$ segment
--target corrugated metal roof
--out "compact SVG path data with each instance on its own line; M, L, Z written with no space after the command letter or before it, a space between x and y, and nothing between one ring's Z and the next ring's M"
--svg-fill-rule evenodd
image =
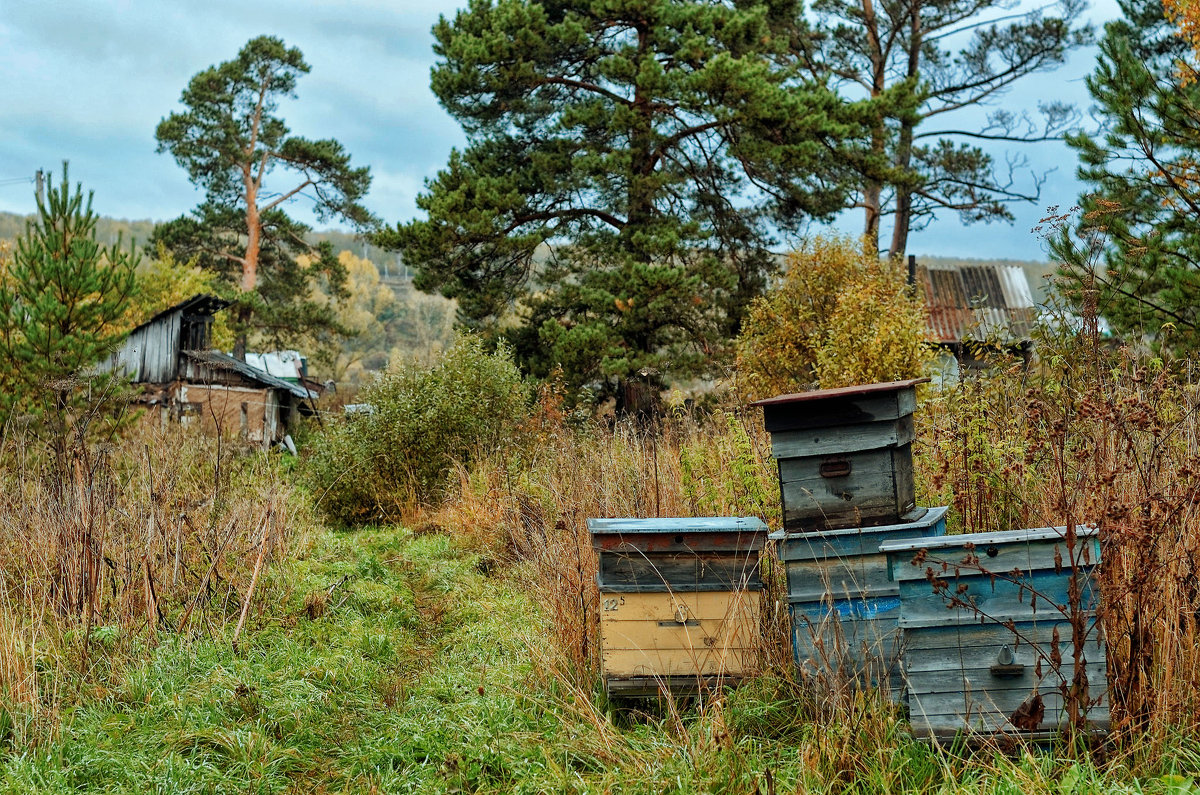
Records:
M960 343L965 341L995 339L1009 344L1029 340L1036 316L1031 292L1023 270L1019 267L1008 265L965 265L957 267L941 265L930 267L919 264L915 278L925 293L929 331L935 341L945 343Z
M270 387L287 391L299 398L304 399L314 398L316 395L303 387L272 376L239 360L218 351L201 351L189 350L183 352L183 355L199 363L212 368L234 371L252 380Z

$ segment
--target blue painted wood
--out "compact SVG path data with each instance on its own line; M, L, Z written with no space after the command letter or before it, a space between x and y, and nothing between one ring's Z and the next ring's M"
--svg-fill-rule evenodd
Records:
M900 652L898 622L900 611L899 587L888 578L887 557L878 550L884 540L942 536L945 532L946 506L922 510L914 521L871 527L830 531L820 535L778 532L770 535L786 573L794 655L801 672L835 685L841 682L885 688L891 697L898 699L903 691L897 663Z
M1046 709L1041 724L1031 731L1044 732L1060 728L1066 720L1060 688L1075 675L1075 648L1068 603L1073 579L1080 591L1085 614L1080 661L1089 686L1089 697L1098 701L1088 710L1088 722L1100 728L1108 725L1108 700L1102 627L1094 617L1100 596L1093 577L1101 555L1097 530L1081 527L1069 546L1063 528L1046 528L883 542L880 550L888 556L889 573L900 589L899 626L903 633L902 672L912 725L916 733L940 738L962 732L1018 732L1011 719L1020 705L1037 693Z
M768 527L757 517L671 517L667 518L587 518L587 527L593 535L613 534L678 533L723 533L732 532L767 533Z

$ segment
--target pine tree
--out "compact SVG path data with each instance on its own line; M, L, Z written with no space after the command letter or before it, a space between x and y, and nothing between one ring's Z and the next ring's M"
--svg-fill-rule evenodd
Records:
M62 441L71 418L86 402L83 387L108 380L89 376L89 369L117 346L123 337L122 320L136 286L137 254L122 249L121 242L105 248L96 241L97 216L92 209L92 193L85 198L79 183L72 192L65 161L60 185L37 199L37 213L18 242L9 268L0 281L0 374L4 387L0 406L6 419L17 413L31 413L45 420L55 440Z
M273 37L261 36L248 42L234 59L197 73L182 94L183 111L171 114L157 126L158 151L171 153L206 197L193 213L159 227L149 245L152 252L162 243L182 261L192 261L219 274L235 300L239 354L245 353L246 335L255 330L268 344L283 346L307 334L339 330L335 307L310 299L312 285L323 279L340 297L346 276L330 244L309 245L305 236L311 229L286 215L285 204L302 196L310 198L315 214L322 220L342 219L363 230L376 224L374 218L360 202L372 182L368 167L354 168L344 147L334 139L311 140L293 135L277 112L280 99L294 97L297 79L310 70L300 51Z
M1005 108L991 113L985 123L975 128L950 122L956 111L993 102L1020 80L1061 66L1070 50L1091 42L1091 28L1077 24L1086 5L1080 0L1068 0L994 18L989 12L1011 9L1004 0L814 0L815 35L799 38L799 49L811 74L846 92L862 93L877 100L866 147L870 168L861 170L853 202L864 211L864 233L878 246L882 220L889 215L894 223L888 253L893 258L905 255L909 232L924 227L937 213L956 213L963 222L1012 221L1010 203L1036 201L1041 180L1037 174L1024 184L1018 179L1019 156L1000 166L975 141L1026 143L1060 139L1077 115L1070 106L1048 101L1039 105L1041 120Z
M417 201L428 217L380 234L378 242L401 250L420 288L458 299L463 320L476 327L503 328L525 366L541 376L560 366L570 383L609 389L640 370L675 375L711 374L718 366L748 304L775 266L771 235L813 217L827 218L844 205L844 141L861 130L860 108L845 103L818 83L803 81L786 59L797 8L793 0L748 0L736 3L682 2L678 0L472 0L468 8L437 24L432 89L468 134L468 147L455 153Z
M1200 351L1200 232L1195 225L1200 209L1200 91L1195 70L1184 60L1190 49L1164 17L1158 0L1127 0L1121 4L1127 18L1107 24L1096 69L1086 83L1105 123L1099 135L1074 134L1067 140L1081 158L1077 176L1088 185L1080 200L1081 212L1075 224L1051 239L1052 252L1070 278L1072 296L1090 302L1121 336L1145 339L1156 347L1164 344L1180 353Z

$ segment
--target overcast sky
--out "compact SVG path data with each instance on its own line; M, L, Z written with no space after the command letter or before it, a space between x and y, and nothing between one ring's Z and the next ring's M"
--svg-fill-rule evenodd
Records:
M0 5L0 211L33 212L32 174L40 167L58 172L63 158L70 161L70 178L95 191L95 210L118 218L166 220L189 210L199 197L170 155L155 153L154 128L163 117L177 108L180 93L193 74L215 63L231 59L249 38L272 34L301 49L313 71L299 80L298 98L281 109L295 134L341 140L357 165L369 165L375 178L366 204L389 223L412 218L423 182L445 164L451 148L464 144L462 131L437 103L428 86L432 58L430 29L440 14L451 15L463 0L5 0ZM910 240L910 252L936 255L1041 259L1044 245L1031 230L1050 205L1072 206L1079 192L1073 155L1060 143L1025 148L1034 170L1058 169L1047 178L1038 205L1019 208L1016 224L964 227L953 217L942 219ZM1001 100L1007 108L1033 107L1038 100L1063 99L1087 106L1083 77L1093 69L1094 51L1076 54L1064 69L1028 80ZM1097 24L1117 14L1115 0L1094 0L1091 15ZM859 230L857 214L840 225L850 232Z

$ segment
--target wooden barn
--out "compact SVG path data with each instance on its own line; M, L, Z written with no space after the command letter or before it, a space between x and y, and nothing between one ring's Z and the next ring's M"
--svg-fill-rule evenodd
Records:
M172 420L187 424L196 423L213 432L240 437L266 446L285 437L290 423L304 404L315 396L303 386L285 381L211 348L210 337L214 315L229 303L212 295L196 295L157 314L131 332L120 349L98 367L101 371L122 373L144 388L138 401L152 410L163 425Z

